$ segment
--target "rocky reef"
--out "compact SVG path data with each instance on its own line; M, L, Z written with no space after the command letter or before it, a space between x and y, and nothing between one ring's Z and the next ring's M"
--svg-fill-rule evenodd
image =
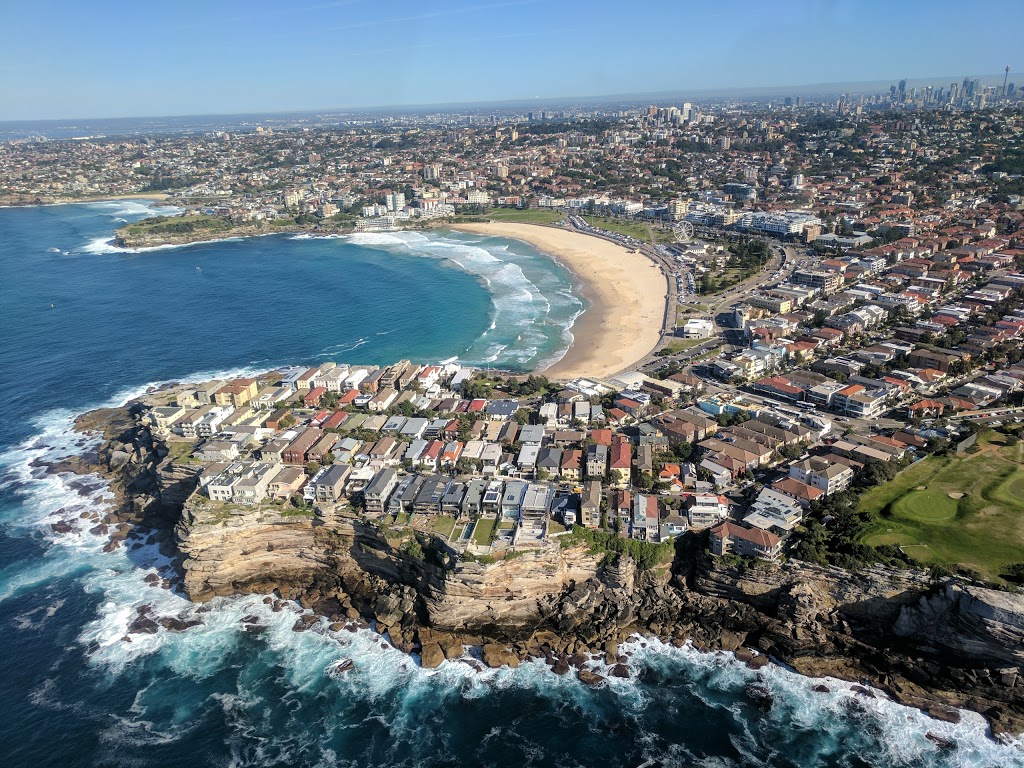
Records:
M98 472L107 477L116 496L115 509L98 522L122 542L134 527L142 528L176 558L182 591L194 602L239 593L265 594L272 603L293 600L307 610L295 624L300 631L325 616L332 626L372 626L401 650L418 653L427 668L463 654L466 645L478 646L487 666L514 665L527 658L544 658L556 674L576 673L585 683L598 684L604 678L582 666L588 659L604 659L612 675L628 674L617 647L626 638L640 633L680 646L690 641L697 649L730 651L755 669L773 661L814 677L831 676L873 686L865 695L885 695L945 719L958 719L957 707L978 711L989 720L994 735L1024 733L1024 596L986 589L959 579L930 580L925 573L872 568L856 573L798 562L733 564L709 557L698 535L681 536L672 566L641 573L628 558L603 563L583 546L546 549L491 563L463 561L440 538L424 538L421 555L395 545L386 532L347 512L217 504L195 493L198 465L170 459L167 446L152 436L139 417L142 405L87 414L77 428L103 433L102 446L84 457L54 466L58 471Z

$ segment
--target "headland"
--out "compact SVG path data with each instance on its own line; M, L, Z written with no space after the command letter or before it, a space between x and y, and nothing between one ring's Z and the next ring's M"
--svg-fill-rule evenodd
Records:
M361 414L371 404L336 403L319 381L390 378L445 388L442 368L403 363L376 370L331 366L157 390L123 407L92 412L80 418L75 429L103 436L96 451L48 466L50 472L103 475L110 484L115 504L72 518L55 516L54 533L107 536L109 549L157 544L174 565L146 576L150 587L176 590L193 602L256 593L275 611L295 615L294 630L339 633L373 629L390 646L417 655L425 668L452 662L500 668L542 658L556 675L574 675L589 686L631 674L623 642L637 636L676 646L731 653L754 670L776 662L808 676L848 681L862 699L884 698L921 709L938 719L959 722L961 707L984 713L995 737L1024 731L1024 704L1017 681L1024 630L1023 599L957 578L931 579L926 573L874 566L857 572L800 562L709 555L707 528L693 527L680 534L622 538L604 529L602 509L617 520L622 483L613 466L583 489L508 472L502 460L489 472L487 452L469 453L491 443L498 453L535 437L500 435L515 428L507 398L487 402L432 398L427 417L404 418L394 409ZM201 609L162 614L153 602L130 617L125 636L186 631L206 621ZM746 693L757 707L772 708L773 693L752 683ZM246 632L264 631L257 616L244 618ZM843 684L831 679L814 688L825 693ZM424 433L439 430L429 443L402 430ZM338 675L362 663L355 657L337 668Z

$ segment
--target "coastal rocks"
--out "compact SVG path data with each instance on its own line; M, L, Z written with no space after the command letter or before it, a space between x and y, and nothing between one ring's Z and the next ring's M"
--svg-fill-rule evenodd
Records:
M506 666L513 668L518 667L519 663L518 657L503 646L493 643L488 643L483 646L482 651L482 660L489 668L495 668ZM565 671L568 672L568 664Z
M312 515L284 516L279 508L237 507L225 512L194 497L185 507L176 529L177 547L182 554L183 584L186 595L193 601L204 602L216 596L253 592L293 591L298 596L323 573L329 569L333 561L326 555L314 536Z
M967 655L979 662L993 666L1024 665L1024 596L991 590L971 585L948 584L935 594L922 595L916 604L903 607L892 631L899 637L912 639L926 646Z
M774 704L774 698L770 691L764 686L760 684L749 684L746 689L747 695L756 706L764 712L770 711Z
M273 594L264 601L276 612L296 610L292 600L308 612L296 617L296 630L311 629L323 616L330 627L355 631L369 620L402 652L419 652L425 669L456 659L482 669L480 662L464 657L465 645L481 647L485 667L517 666L522 659L543 659L555 674L577 673L586 685L631 675L620 646L627 637L648 635L677 647L733 651L739 661L756 670L774 658L811 677L833 677L874 686L906 705L941 712L961 706L983 712L995 734L1024 732L1024 689L1019 676L1024 635L1022 598L952 581L937 587L924 574L871 568L856 573L797 562L735 566L686 548L669 569L641 573L627 556L603 565L583 547L530 551L509 560L485 564L456 560L443 542L423 543L428 557L416 558L397 550L378 530L347 514L282 514L281 509L210 504L194 492L198 463L168 461L168 450L137 422L138 412L117 411L105 427L100 418L92 426L103 430L109 441L96 452L95 465L79 462L73 471L106 473L119 500L113 514L83 512L82 523L120 543L133 530L181 564L183 593L196 602L239 593ZM194 625L186 613L169 624L142 609L132 620L129 633L152 634L160 630L185 631ZM748 694L757 706L771 707L770 697L755 689ZM257 634L267 629L253 617L245 618L244 631ZM602 659L609 668L600 675L588 666ZM150 573L145 582L154 586L168 582Z
M949 707L936 705L929 708L927 713L933 718L942 721L957 724L961 722L962 716L959 710Z
M193 627L200 626L204 623L198 619L184 619L177 617L162 617L157 620L159 625L165 629L170 631L179 632L185 631Z
M328 666L325 671L329 675L333 677L339 677L355 669L355 664L351 659L347 659L342 659Z
M446 655L439 644L435 642L430 642L423 645L421 651L421 663L424 668L437 668L446 659Z
M115 450L110 453L107 458L107 466L110 471L116 471L124 467L131 460L131 455L121 450Z
M599 569L597 559L582 548L569 550L547 550L527 553L512 560L486 565L478 563L459 562L451 571L435 574L427 580L424 602L430 626L459 631L480 632L513 637L528 627L535 627L542 618L540 604L558 598L567 585L594 577Z
M584 669L579 671L578 678L584 684L592 687L605 682L605 678L601 675L589 670Z
M159 628L159 624L148 615L149 611L148 606L139 609L139 613L129 624L127 629L129 634L154 634L158 632Z

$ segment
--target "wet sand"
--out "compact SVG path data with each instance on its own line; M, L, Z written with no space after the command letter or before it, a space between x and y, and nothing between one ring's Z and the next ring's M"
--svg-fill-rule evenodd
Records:
M454 229L481 234L522 240L551 256L573 273L577 288L589 305L571 329L574 340L564 357L542 372L548 377L562 379L581 377L605 377L628 368L649 354L660 343L667 291L666 278L654 263L640 252L630 253L626 248L603 239L563 229L528 224L491 222L487 223L454 225Z

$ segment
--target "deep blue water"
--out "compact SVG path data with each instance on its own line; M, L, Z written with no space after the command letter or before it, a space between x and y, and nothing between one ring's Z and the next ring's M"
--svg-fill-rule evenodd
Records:
M525 245L458 235L403 235L334 240L298 240L280 236L129 254L112 252L103 244L118 219L146 215L144 205L118 203L0 211L0 649L0 766L694 766L1024 766L1021 751L986 740L980 717L968 715L960 726L931 721L916 711L860 697L834 681L828 694L814 693L808 680L773 667L756 674L726 657L636 644L631 648L634 677L592 690L533 665L481 674L458 662L428 673L369 633L292 632L292 614L272 612L255 596L192 606L173 593L146 585L143 577L167 565L154 550L102 552L102 541L88 535L53 535L48 524L103 505L103 484L45 475L30 463L84 448L68 430L74 414L97 404L118 402L149 383L202 373L328 359L385 362L397 358L436 359L453 355L522 366L557 355L565 345L564 329L580 307L568 291L568 277ZM137 606L152 605L156 614L200 617L204 625L181 633L124 636ZM775 704L764 712L746 691L755 682L771 690ZM355 660L356 670L337 678L326 673L331 664L346 656ZM259 637L243 632L241 618L254 615L268 627ZM930 731L959 744L957 751L945 754L924 736Z

